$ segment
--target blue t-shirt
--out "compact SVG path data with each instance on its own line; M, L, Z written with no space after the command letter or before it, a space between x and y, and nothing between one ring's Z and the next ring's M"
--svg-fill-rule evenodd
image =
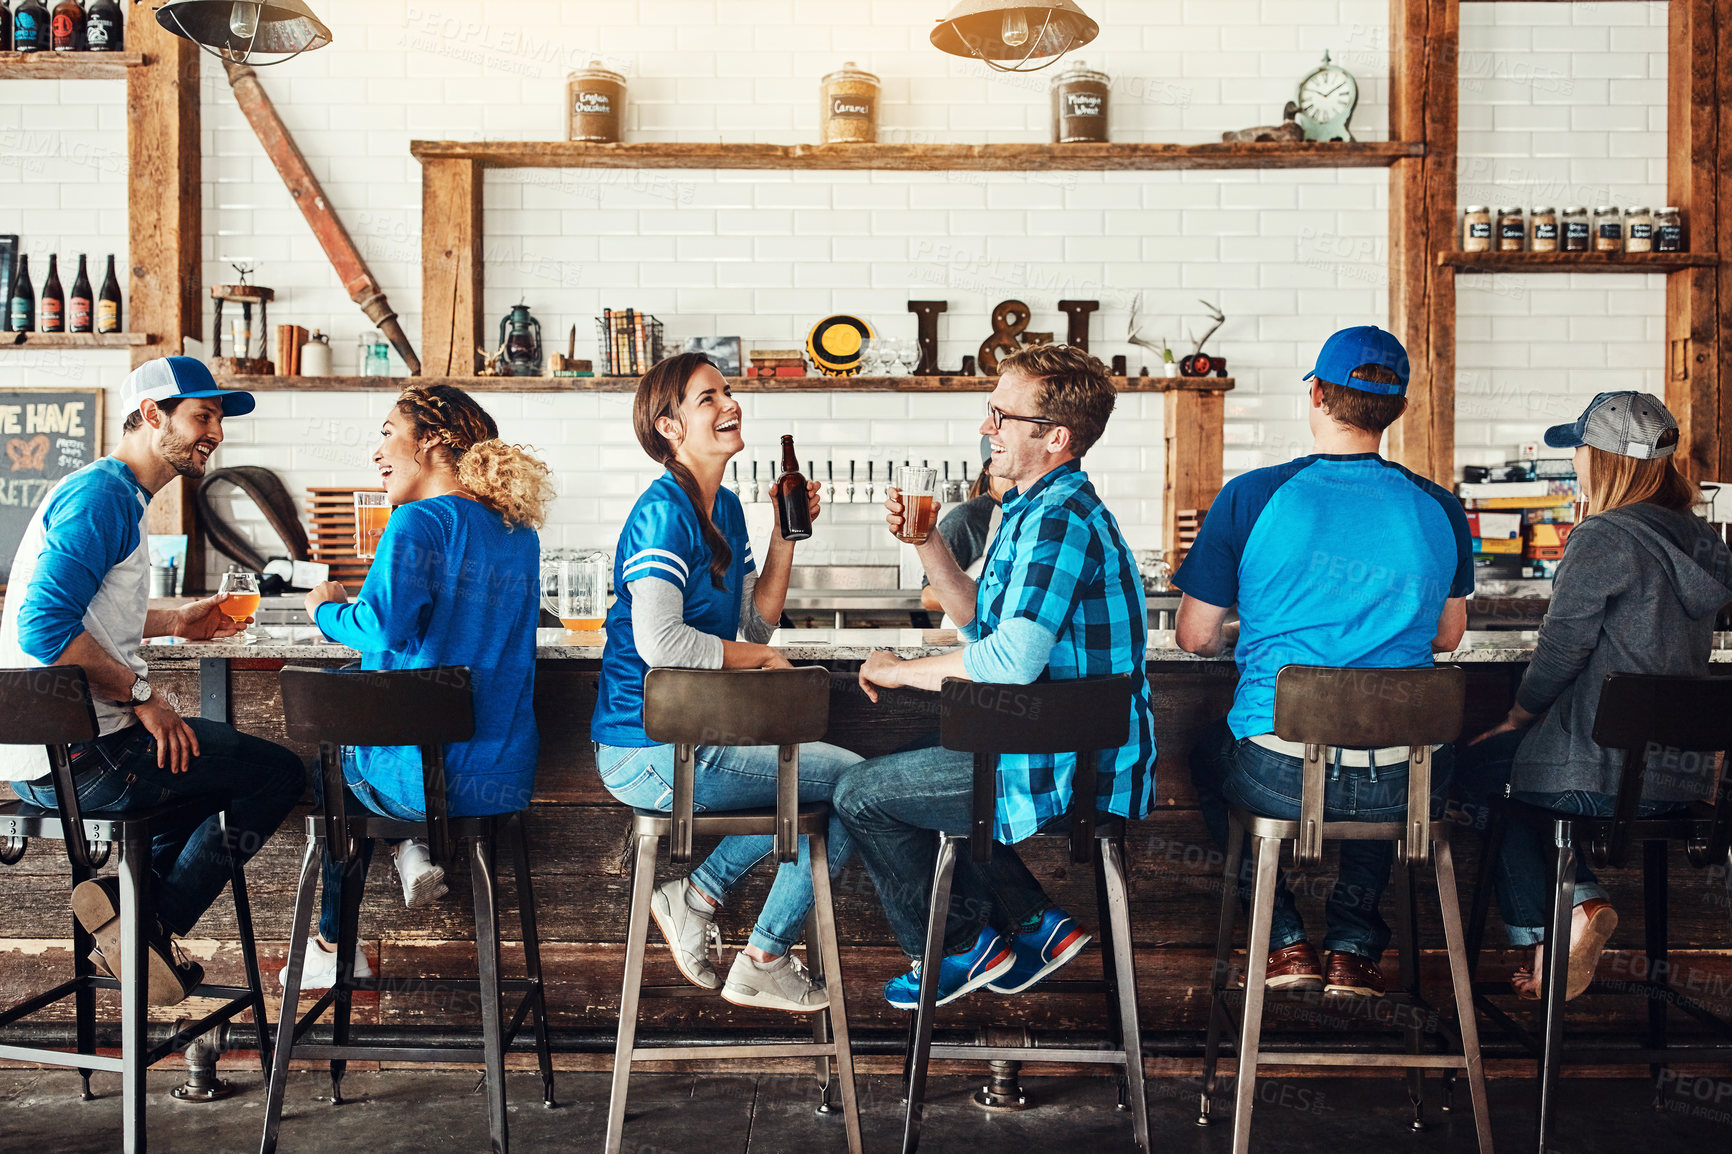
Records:
M642 731L643 683L648 666L639 654L633 633L630 583L647 577L666 581L683 592L685 625L730 642L738 639L742 587L746 576L756 572L739 497L726 488L719 490L711 518L731 549L732 559L721 589L715 587L709 569L713 554L704 542L697 510L671 474L663 473L636 502L619 537L615 555L614 587L617 597L608 613L598 701L592 719L591 740L609 746L642 748L656 744Z
M1240 739L1273 732L1275 676L1287 664L1364 668L1412 668L1433 664L1432 645L1445 601L1473 592L1473 563L1468 526L1460 501L1443 488L1373 453L1313 456L1244 474L1228 482L1214 502L1174 584L1191 597L1218 607L1238 606L1242 629L1234 656L1241 672L1228 725Z
M362 651L361 668L375 670L463 666L470 668L476 728L472 740L445 746L447 789L451 817L515 812L530 804L539 745L533 705L536 630L539 620L539 539L534 529L508 527L498 513L473 500L447 494L398 506L392 511L364 585L353 604L325 603L318 608L314 621L329 639ZM414 812L424 811L425 795L420 751L415 747L363 747L356 752L360 775L383 794Z

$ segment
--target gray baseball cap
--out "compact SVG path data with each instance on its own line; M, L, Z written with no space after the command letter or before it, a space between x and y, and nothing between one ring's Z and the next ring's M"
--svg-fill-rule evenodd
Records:
M1640 459L1654 459L1673 455L1678 445L1678 425L1663 403L1654 395L1633 391L1621 391L1598 394L1575 422L1549 427L1544 438L1546 445L1553 448L1573 448L1588 445L1616 455Z

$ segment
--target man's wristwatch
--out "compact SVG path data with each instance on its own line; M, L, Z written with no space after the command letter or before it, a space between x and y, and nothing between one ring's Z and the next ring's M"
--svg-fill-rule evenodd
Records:
M135 705L144 703L152 699L154 689L144 676L137 676L131 688L130 695L131 702Z

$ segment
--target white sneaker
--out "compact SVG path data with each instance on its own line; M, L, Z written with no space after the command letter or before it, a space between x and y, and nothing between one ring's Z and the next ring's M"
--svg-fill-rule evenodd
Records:
M675 879L656 887L651 894L650 912L669 947L678 971L691 983L705 989L716 990L722 983L710 959L711 950L720 960L720 934L712 918L705 918L688 907L686 900L687 879Z
M445 869L431 861L426 844L418 840L402 840L393 849L393 858L402 886L406 907L414 908L428 904L446 895L448 888L444 881Z
M758 963L741 952L731 967L721 995L724 1000L738 1006L773 1009L796 1013L812 1013L828 1008L828 996L825 988L814 981L799 959L788 954L768 965Z
M308 940L301 977L300 989L304 991L329 989L335 984L337 973L337 954L335 950L327 951L315 940ZM364 951L357 947L354 975L356 979L369 979L375 976ZM287 964L279 971L279 983L286 990L289 971Z

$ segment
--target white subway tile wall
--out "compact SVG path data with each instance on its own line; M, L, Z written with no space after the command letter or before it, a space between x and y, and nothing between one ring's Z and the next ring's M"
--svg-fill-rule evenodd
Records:
M893 337L914 335L908 299L945 299L940 363L953 367L989 335L992 306L1015 297L1033 306L1033 330L1066 331L1058 299L1099 298L1092 348L1159 368L1127 339L1132 300L1142 292L1141 332L1183 354L1217 302L1228 318L1210 342L1239 382L1228 401L1226 464L1230 475L1307 451L1302 376L1327 333L1342 325L1387 321L1387 173L1371 171L1234 173L489 172L486 187L487 324L521 300L533 308L552 352L576 324L579 356L594 355L594 319L603 307L638 308L663 320L670 349L697 335L739 335L747 345L797 345L820 316L852 311ZM934 0L445 0L438 2L323 5L336 43L260 77L416 343L420 343L420 168L407 151L410 139L562 138L566 75L596 59L629 77L628 140L816 141L819 77L851 60L883 77L881 140L919 142L1048 140L1050 72L1000 77L928 46ZM1461 199L1486 203L1661 203L1665 197L1666 4L1503 3L1463 5ZM1269 122L1326 49L1361 80L1356 136L1387 138L1388 7L1376 0L1086 0L1104 35L1079 56L1111 75L1113 140L1207 142L1225 130ZM1663 285L1659 276L1460 276L1458 463L1495 463L1605 387L1661 388ZM126 254L124 87L113 80L0 83L0 232L19 232L39 282L48 253ZM204 69L205 284L233 280L235 263L278 291L270 319L332 334L337 373L354 373L364 317L351 305L214 66ZM631 501L656 472L632 436L626 396L486 395L506 437L537 445L557 471L561 497L544 538L553 545L610 547ZM751 456L767 464L783 431L819 466L903 458L974 462L979 398L848 394L845 382L833 394L745 398ZM264 393L255 418L231 423L219 463L268 465L291 487L365 482L382 399L365 395ZM1127 395L1089 468L1135 547L1159 544L1163 402ZM5 353L0 382L119 386L124 353ZM802 561L894 561L895 552L871 510L851 507L823 520Z

